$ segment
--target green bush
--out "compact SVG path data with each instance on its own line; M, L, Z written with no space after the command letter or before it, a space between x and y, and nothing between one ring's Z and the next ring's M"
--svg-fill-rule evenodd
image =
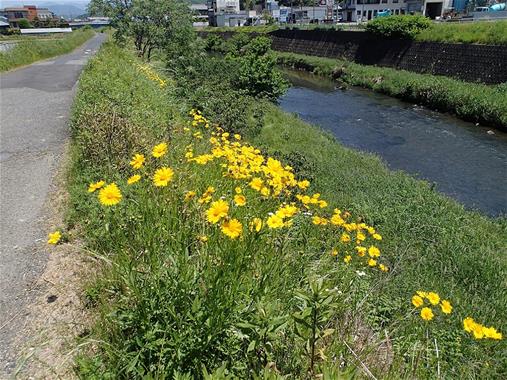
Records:
M389 38L410 38L412 39L423 30L428 29L431 25L431 21L426 17L418 15L405 15L401 16L397 15L395 16L379 17L369 22L366 26L366 31L378 36Z

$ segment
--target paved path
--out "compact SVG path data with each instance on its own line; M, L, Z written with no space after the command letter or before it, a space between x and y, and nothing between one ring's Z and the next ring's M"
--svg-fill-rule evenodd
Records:
M44 245L48 231L43 229L43 207L51 187L52 178L60 164L65 144L69 136L68 122L77 80L88 58L95 53L106 36L100 33L72 53L36 63L26 67L0 75L0 379L7 377L16 366L16 353L12 342L22 336L25 314L24 307L32 300L34 284L43 271L48 257Z

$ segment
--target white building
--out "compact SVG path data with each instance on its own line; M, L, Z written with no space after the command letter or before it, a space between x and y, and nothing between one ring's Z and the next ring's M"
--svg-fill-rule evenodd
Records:
M37 18L40 20L50 20L54 18L55 17L54 13L50 11L46 8L37 8L36 10L37 14Z
M240 11L240 1L238 0L209 0L208 3L208 7L212 12L216 14L225 13L239 13Z
M383 11L390 10L392 15L407 14L407 7L406 0L347 0L344 5L345 5L342 10L343 21L348 22L367 21L377 17L378 13Z
M423 3L422 13L429 18L434 19L437 17L441 17L452 9L453 5L453 0L425 0Z

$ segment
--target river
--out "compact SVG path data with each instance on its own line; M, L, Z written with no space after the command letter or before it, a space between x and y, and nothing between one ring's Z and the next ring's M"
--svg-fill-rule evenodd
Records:
M344 145L362 151L375 153L383 159L390 168L403 170L418 178L433 182L438 190L462 203L469 209L478 210L490 216L507 215L507 133L461 121L451 116L433 111L364 89L352 88L345 90L336 89L333 81L303 72L286 70L286 75L293 85L279 101L282 108L286 111L298 114L304 120L331 132Z

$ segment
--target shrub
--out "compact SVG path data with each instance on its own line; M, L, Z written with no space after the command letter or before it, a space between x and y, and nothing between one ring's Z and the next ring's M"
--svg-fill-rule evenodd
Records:
M405 15L403 16L390 16L377 18L369 22L366 26L366 30L371 33L382 37L393 38L408 38L412 39L423 30L429 28L431 25L431 21L426 17L418 15Z

